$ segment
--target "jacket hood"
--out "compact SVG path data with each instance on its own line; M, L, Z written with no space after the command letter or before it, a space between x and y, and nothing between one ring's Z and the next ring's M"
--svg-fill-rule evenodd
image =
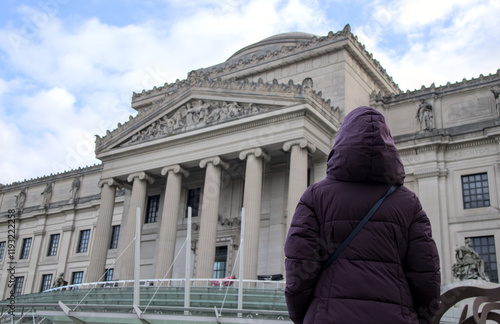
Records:
M357 182L372 182L388 184L403 184L405 173L403 165L388 126L383 115L372 107L357 107L345 117L336 137L334 145L328 157L327 168L327 177L342 181Z

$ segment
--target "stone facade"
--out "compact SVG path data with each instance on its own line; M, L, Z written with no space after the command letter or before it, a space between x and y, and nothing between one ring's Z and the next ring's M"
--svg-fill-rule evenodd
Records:
M24 278L22 293L40 292L44 275L52 275L52 283L61 272L70 284L76 273L84 283L104 280L105 269L114 269L114 279L133 279L135 218L137 207L141 214L141 278L184 278L185 253L181 253L187 230L186 206L200 200L192 228L192 274L198 278L212 278L217 247L226 248L225 274L237 273L241 228L244 227L244 279L257 279L257 275L284 274L283 243L296 202L307 185L324 178L327 158L343 116L359 105L370 105L383 112L389 123L407 172L406 185L418 194L430 218L441 256L443 284L454 282L451 269L455 248L462 245L466 237L492 237L497 250L500 245L498 192L500 188L499 146L500 132L499 107L500 73L438 87L433 86L404 93L346 26L344 30L322 37L301 33L276 35L242 49L221 64L190 72L187 79L133 94L132 103L138 114L96 140L96 157L102 161L100 165L6 185L0 188L0 217L15 210L15 276ZM487 205L466 209L463 181L472 175L482 176L489 195ZM0 300L7 297L9 250L6 244L0 264ZM0 218L0 244L9 234L7 217ZM30 252L21 257L24 239L31 239ZM118 241L112 244L114 230L120 224ZM54 252L53 238L58 235L58 245Z

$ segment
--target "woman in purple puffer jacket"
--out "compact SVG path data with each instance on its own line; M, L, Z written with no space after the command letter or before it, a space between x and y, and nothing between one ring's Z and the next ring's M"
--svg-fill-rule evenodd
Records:
M290 317L294 323L382 323L386 324L407 323L431 323L439 305L440 287L439 257L431 232L430 222L417 197L412 191L402 185L405 177L404 168L384 117L381 113L370 107L359 107L345 117L328 158L326 178L308 187L302 196L295 211L285 244L286 286L285 294ZM401 185L386 199L368 222L335 261L327 269L321 270L329 258L371 208L387 191L392 184Z

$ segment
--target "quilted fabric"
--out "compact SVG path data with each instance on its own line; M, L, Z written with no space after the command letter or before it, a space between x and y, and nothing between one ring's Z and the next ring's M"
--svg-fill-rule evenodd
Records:
M298 202L285 245L286 287L285 293L290 317L294 323L431 323L439 304L440 284L439 259L429 220L416 195L406 187L401 186L387 198L370 220L331 266L324 271L320 270L331 255L372 207L385 193L392 184L403 184L405 176L404 168L384 117L381 113L370 107L359 107L346 116L336 138L328 160L326 178L308 187Z

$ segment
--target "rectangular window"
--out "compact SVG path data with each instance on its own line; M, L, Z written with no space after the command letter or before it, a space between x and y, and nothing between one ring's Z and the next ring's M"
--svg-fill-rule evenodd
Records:
M112 232L110 244L109 249L117 249L119 236L120 229L120 225L116 225L112 227Z
M47 274L42 276L42 281L41 285L40 292L42 292L51 288L52 280L52 274Z
M477 208L490 206L490 202L488 180L487 173L478 174L462 176L462 188L464 208L465 209Z
M145 223L153 223L157 222L160 198L159 194L154 196L149 196L148 199L148 203L146 213Z
M105 281L112 281L113 279L113 277L114 269L112 268L108 269L106 269L106 274L104 280Z
M73 272L72 275L72 279L71 284L81 284L83 281L83 271L78 271L80 272Z
M22 276L18 277L15 277L14 288L14 296L20 296L22 293L23 285L24 281L24 277Z
M199 216L199 208L200 198L201 188L194 188L188 190L187 199L187 207L192 207L192 217L196 217ZM186 209L186 219L187 217L187 208Z
M491 282L498 283L498 276L497 261L495 245L494 236L481 236L479 237L470 237L471 241L471 248L478 253L481 258L484 262L484 272L489 278Z
M55 256L57 255L58 245L60 237L60 234L52 234L54 235L50 235L49 247L48 249L47 256Z
M23 241L21 252L19 259L28 259L31 245L32 239L33 238L24 238Z
M227 254L228 250L227 246L222 246L220 247L216 247L215 261L214 264L214 278L222 278L226 277L227 259Z
M5 254L6 241L2 241L1 243L0 241L0 262L4 261L3 260L4 252Z
M89 243L90 234L90 230L81 230L80 233L79 241L77 249L77 253L80 253L87 252Z

